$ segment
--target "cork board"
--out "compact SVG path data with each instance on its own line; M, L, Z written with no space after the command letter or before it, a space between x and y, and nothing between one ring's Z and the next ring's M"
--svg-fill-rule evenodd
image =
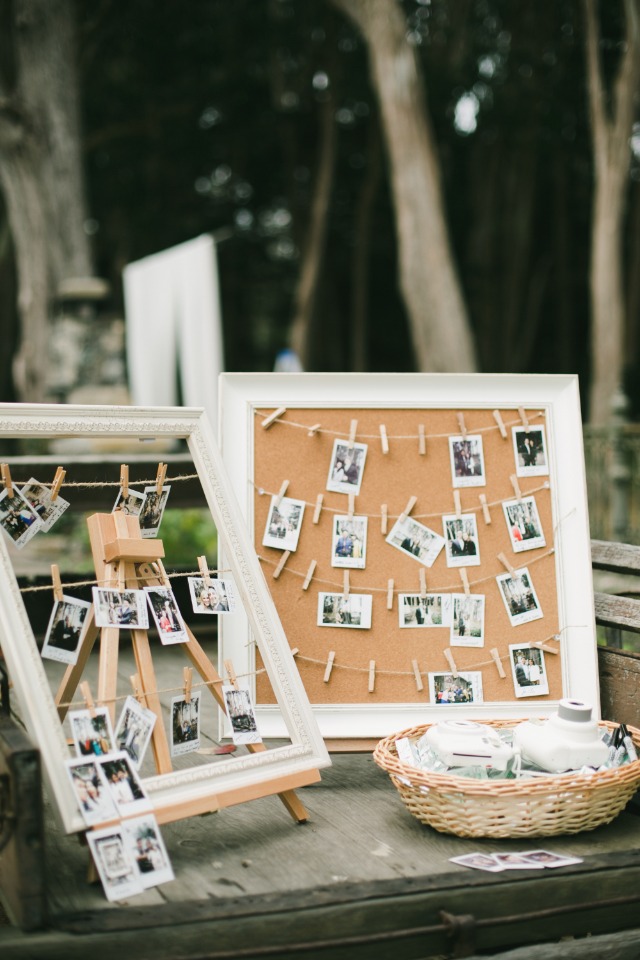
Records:
M595 666L586 687L572 675L593 660L590 616L568 615L563 563L573 552L567 548L567 513L575 524L577 508L583 540L589 545L585 506L566 510L572 495L557 478L564 453L555 449L564 432L553 403L511 403L393 404L316 403L308 406L287 400L286 377L282 395L273 403L252 402L245 412L250 450L247 477L251 531L264 574L310 700L319 713L342 715L347 705L362 705L369 715L424 718L436 712L481 716L545 714L564 696L574 696L581 685L596 702ZM350 511L349 494L326 488L338 444L348 446L353 421L357 421L354 450L366 456L353 489L353 531L363 532L357 518L366 518L366 544L348 567L350 597L372 598L352 603L365 622L370 602L370 627L337 624L336 601L344 592L344 566L336 565L338 528ZM289 500L305 504L302 521L293 520L299 538L282 565L284 549L262 543L274 502L285 481L284 508ZM396 521L410 505L408 517L446 541L417 558L398 537L399 549L386 541ZM453 446L465 439L472 454L479 451L475 438L481 438L480 480L467 463L454 481ZM484 598L484 622L473 638L458 625L458 614L469 610L467 598ZM446 535L443 519L471 518L466 537L475 543L468 557ZM524 467L522 441L527 429L544 440L533 467ZM258 658L254 660L256 701L268 710L272 695ZM580 657L567 642L570 623L585 632ZM435 626L417 622L416 607L426 604ZM591 572L581 560L588 600ZM319 599L322 593L330 595L328 610ZM318 494L323 506L314 524ZM383 504L387 510L386 535L383 531ZM354 735L334 728L331 736ZM266 429L261 424L281 410ZM518 660L527 673L516 672Z

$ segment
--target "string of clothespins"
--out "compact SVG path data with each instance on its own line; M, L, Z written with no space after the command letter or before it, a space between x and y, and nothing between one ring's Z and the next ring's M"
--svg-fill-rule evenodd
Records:
M60 586L69 589L87 586L97 586L112 585L112 580L89 579L80 581L67 582ZM190 577L203 576L203 569L201 565L197 571L177 572L167 573L163 570L164 577L168 580ZM32 586L19 588L21 593L32 593L50 590L51 586L45 585L43 586ZM207 575L218 575L233 572L228 568L211 569L207 567ZM142 576L129 577L128 579L146 582L149 578Z
M123 496L127 497L129 482L128 472L130 468L124 463L121 467L120 479L113 481L69 481L65 479L67 471L59 466L52 481L39 481L43 487L51 488L51 500L55 500L62 489L116 487L123 488ZM170 484L189 481L200 478L197 473L183 474L172 476L166 476L167 464L159 463L156 478L135 480L135 486L147 486L156 485L159 494L164 484ZM13 486L21 487L28 481L19 481L12 477L9 465L3 462L0 466L0 474L9 497L13 496Z

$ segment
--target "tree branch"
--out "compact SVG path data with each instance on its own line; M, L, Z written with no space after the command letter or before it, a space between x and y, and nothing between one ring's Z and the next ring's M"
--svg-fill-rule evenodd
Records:
M607 121L604 106L604 97L602 77L598 55L598 26L596 21L595 0L584 0L584 5L586 28L588 106L591 119L591 127L595 154L597 159L606 149L606 141Z

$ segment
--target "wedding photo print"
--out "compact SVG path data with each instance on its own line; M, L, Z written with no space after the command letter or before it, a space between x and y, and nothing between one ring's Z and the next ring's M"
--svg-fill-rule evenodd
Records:
M261 742L261 737L258 731L255 714L249 691L245 689L239 689L231 685L223 685L222 690L225 701L227 714L231 723L233 740L237 745Z
M41 532L48 532L69 506L69 502L58 495L55 500L52 501L51 490L43 484L39 483L34 477L21 487L20 492L30 505L41 521Z
M336 440L334 442L326 489L334 492L359 494L362 480L367 450L367 444L355 442L351 448L347 441Z
M151 737L156 720L155 713L143 706L132 696L127 696L115 729L115 741L117 750L126 752L130 758L135 768L139 770Z
M110 793L120 816L127 816L148 811L151 805L130 758L126 752L121 751L102 758L98 758L97 763L102 770Z
M126 515L134 516L138 517L142 509L145 499L145 495L135 490L129 489L126 498L123 494L122 486L119 490L112 512L119 510Z
M167 645L186 642L188 638L186 627L171 588L166 586L144 587L144 589L162 645Z
M479 647L484 646L484 629L485 595L458 594L450 596L453 602L453 612L450 642L450 646Z
M304 501L284 497L277 505L277 497L273 495L262 542L264 546L283 550L296 551L305 507Z
M149 625L147 605L144 592L140 590L128 590L122 591L93 587L92 591L95 613L95 622L97 627L118 627L148 629Z
M144 501L138 517L143 538L155 538L157 536L169 495L171 489L171 485L164 485L160 494L158 494L155 485L151 485L144 488Z
M352 517L337 515L333 517L332 551L331 566L358 569L364 569L366 565L367 529L368 518L363 516L356 516Z
M511 625L515 626L542 618L543 614L527 568L514 571L513 575L509 573L501 574L496 578L500 591Z
M426 566L431 567L445 544L445 539L434 531L410 517L404 517L397 520L386 539L387 543Z
M136 868L142 888L147 889L175 879L174 874L162 836L155 815L149 814L127 820L123 822L124 837Z
M143 891L139 874L125 840L124 825L119 825L88 832L87 839L91 852L105 895L110 902L118 902Z
M453 488L457 488L486 485L486 479L482 437L478 435L469 436L449 436L449 445Z
M172 757L200 749L200 691L192 691L189 701L182 695L173 697L171 703L171 727L170 750Z
M202 577L187 577L193 611L199 614L208 614L212 615L234 613L236 604L234 585L232 579L211 578L207 585Z
M350 593L346 598L343 594L319 593L318 598L318 617L317 622L318 626L367 629L371 628L372 604L372 595L354 594Z
M66 761L66 768L69 775L78 807L86 824L91 826L118 819L118 814L115 803L101 768L98 766L97 759L74 758Z
M80 645L88 623L88 617L91 607L89 602L63 595L63 600L55 601L49 622L41 654L43 658L70 664L76 664Z
M108 707L94 707L94 717L89 710L83 710L73 711L68 714L72 737L77 755L81 757L92 756L101 756L113 752L115 748L114 737Z
M446 552L447 566L452 567L480 565L480 556L478 534L476 518L474 514L463 514L459 515L443 515L443 528L446 540Z
M536 647L528 647L515 644L509 646L511 664L515 693L515 697L525 697L547 695L549 691L544 652Z
M546 544L536 504L535 498L531 496L518 500L504 501L503 506L504 514L511 541L512 548L516 553L534 549L545 546Z
M41 530L43 525L38 515L21 493L14 486L13 495L9 497L6 489L0 493L0 527L9 540L17 549L21 549Z
M549 475L549 467L544 426L536 427L514 427L512 431L516 466L516 473L518 477Z
M441 627L447 625L447 613L450 609L449 595L429 594L422 596L418 594L398 594L399 624L400 628L418 628Z
M429 687L431 703L437 705L443 705L479 703L483 702L482 685L482 672L464 672L457 675L443 672L444 673L429 673Z

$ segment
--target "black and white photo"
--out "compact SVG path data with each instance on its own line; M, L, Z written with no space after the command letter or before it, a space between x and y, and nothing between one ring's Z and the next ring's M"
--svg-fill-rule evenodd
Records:
M264 546L295 552L298 544L305 507L304 501L283 497L278 505L277 496L272 496L271 503L262 542Z
M517 500L511 500L503 502L503 509L513 551L517 553L542 547L546 544L534 496L530 496Z
M486 485L486 479L482 435L477 435L449 436L450 458L453 488L459 488Z
M183 695L173 697L171 703L171 730L170 745L171 755L175 756L194 751L200 749L200 691L192 691L189 702Z
M98 757L92 759L78 758L71 759L66 762L66 767L79 809L87 825L92 826L118 819L118 812L103 772L98 763Z
M91 609L91 603L62 594L64 598L60 601L55 601L50 618L41 654L44 658L68 664L76 664L81 642L84 637L88 624L88 616Z
M158 533L171 488L171 485L164 485L159 496L155 485L151 485L144 488L144 501L138 517L143 538L153 538L157 537Z
M231 685L223 685L222 690L226 706L226 711L232 727L232 739L235 744L260 743L262 739L258 731L254 708L249 690L243 688L239 689Z
M453 613L451 627L450 645L464 647L483 647L484 641L485 596L480 594L455 594L451 596L453 604Z
M108 707L95 707L93 717L89 710L79 710L69 712L68 717L76 753L80 757L86 757L103 756L115 750L115 741Z
M480 564L480 555L477 525L475 514L461 514L460 516L454 515L444 515L442 519L443 523L443 529L446 540L446 552L447 566L451 567L472 566Z
M22 549L33 537L38 532L42 530L43 525L38 515L20 491L14 485L11 498L4 489L0 495L0 528L12 544L18 549Z
M371 628L372 608L372 599L371 595L349 593L346 598L343 594L322 592L318 594L317 626L334 627L353 629L367 629Z
M155 713L143 706L133 696L127 696L116 725L115 732L115 745L117 750L126 752L135 768L139 770L143 760L157 719Z
M404 519L400 518L396 521L385 541L408 556L414 559L426 567L432 566L445 544L445 539L434 531L411 517L405 517Z
M367 453L367 444L356 442L351 448L347 441L336 439L334 442L326 489L334 492L359 494L362 482L365 462Z
M512 572L500 575L496 578L509 619L512 626L520 625L543 617L543 613L527 567Z
M435 705L464 705L483 702L482 681L482 672L465 672L455 675L450 672L429 673L429 687L431 703Z
M111 902L121 901L142 892L144 888L141 882L140 873L135 864L131 850L131 843L125 832L125 824L88 831L87 838L89 847L107 899Z
M97 764L101 768L111 795L120 816L123 817L146 812L152 807L129 755L124 750L105 757L97 759Z
M147 605L144 592L140 590L127 590L121 591L97 587L93 587L92 591L95 613L95 622L97 627L120 627L132 629L148 629L149 623Z
M188 577L188 584L194 613L215 615L233 613L236 607L235 587L232 579L211 578L207 585L202 577Z
M549 474L549 466L544 426L538 426L527 429L523 427L514 427L512 432L517 476L521 477L532 476L541 476Z
M331 565L335 567L364 569L366 565L367 531L368 518L364 516L333 515Z
M399 626L403 628L427 628L447 626L450 622L451 603L449 595L435 594L427 594L423 597L419 594L398 594Z
M516 698L525 697L547 695L549 691L544 652L539 647L524 646L515 644L509 646L509 651L515 694Z
M166 586L144 587L145 592L162 645L168 645L185 642L189 639L184 621L180 612L172 590Z
M69 506L69 502L59 495L53 501L50 488L49 488L32 477L21 488L21 492L41 521L41 532L48 532Z
M135 516L139 516L145 501L145 495L133 489L128 489L127 496L123 496L122 486L119 490L112 512L119 510L126 515Z
M128 819L122 823L125 841L137 872L139 880L144 890L175 879L170 860L156 818L153 814L147 814L142 816Z

